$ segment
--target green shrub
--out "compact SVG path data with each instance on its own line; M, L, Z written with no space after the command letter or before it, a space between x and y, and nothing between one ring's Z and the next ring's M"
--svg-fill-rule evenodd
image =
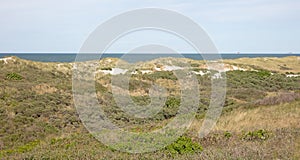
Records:
M16 73L8 73L6 76L7 79L12 80L21 80L24 78L22 76Z
M226 138L228 138L232 137L232 133L231 133L228 131L227 130L224 134L225 139Z
M271 76L271 72L266 70L260 70L256 73L261 77L266 77Z
M261 130L251 131L250 131L244 134L243 137L244 140L267 140L270 136L270 132L263 129L259 129Z
M166 147L166 148L170 153L175 154L181 154L192 153L201 152L203 149L201 145L197 143L193 142L192 142L191 138L186 137L182 136L184 137L181 137L176 141Z
M176 115L179 107L180 105L180 100L179 98L171 97L169 98L168 98L163 109L163 114L165 119L168 119Z
M280 90L292 90L296 89L300 87L299 82L299 78L297 77L286 77L286 75L282 74L275 73L273 74L272 75L270 71L260 70L258 71L230 71L226 73L227 81L227 86L228 88L247 89L252 88L250 89L255 89L261 91L272 91L272 92Z

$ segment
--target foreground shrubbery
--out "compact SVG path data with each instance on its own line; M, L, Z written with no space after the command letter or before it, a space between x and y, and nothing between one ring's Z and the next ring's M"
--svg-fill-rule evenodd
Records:
M194 153L201 152L203 149L201 145L197 143L192 141L191 138L185 137L184 136L179 138L178 139L178 140L174 142L170 145L165 148L171 153L174 154L186 154L190 153L190 154Z

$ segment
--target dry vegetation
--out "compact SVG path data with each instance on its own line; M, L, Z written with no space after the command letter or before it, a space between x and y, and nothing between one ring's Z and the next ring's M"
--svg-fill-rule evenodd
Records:
M285 58L261 58L229 60L225 60L226 64L248 69L248 71L230 71L226 72L227 80L227 93L225 105L221 116L212 132L207 137L198 138L197 134L209 105L211 79L210 75L196 75L199 81L201 97L199 108L190 129L178 140L165 148L152 153L134 154L120 152L104 145L91 136L81 123L74 106L72 98L72 91L71 72L72 64L47 63L33 62L15 58L5 63L0 61L0 159L300 159L300 77L286 77L286 72L296 74L300 73L299 57L287 57ZM180 103L180 90L176 76L170 71L155 71L159 60L154 60L149 62L141 63L138 71L142 69L151 70L156 72L144 74L139 73L131 76L129 89L134 102L145 105L150 103L149 92L150 87L154 82L166 88L169 94L163 109L152 118L142 119L129 116L120 110L114 101L111 91L111 75L100 73L96 75L96 88L99 101L104 105L105 114L116 124L134 132L145 132L158 129L163 126L176 116L177 110ZM110 70L116 66L117 59L102 59L97 70ZM204 71L205 62L186 59L181 60L191 64L193 70ZM169 64L170 59L166 58L162 60ZM125 62L120 62L124 65L129 65Z

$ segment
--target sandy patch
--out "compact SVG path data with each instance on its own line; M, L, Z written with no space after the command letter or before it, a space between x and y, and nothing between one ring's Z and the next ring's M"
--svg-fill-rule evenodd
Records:
M1 58L0 61L4 61L4 64L6 64L10 61L14 61L13 62L16 60L12 58L14 57L7 57L5 58Z
M115 75L121 74L125 74L128 70L126 69L116 68L112 68L112 70L99 70L95 73L101 73Z

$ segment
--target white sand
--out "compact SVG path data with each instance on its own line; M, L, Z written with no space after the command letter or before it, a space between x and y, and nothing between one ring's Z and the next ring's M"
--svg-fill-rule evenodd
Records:
M195 71L193 71L191 72L197 75L201 75L201 76L211 73L209 71L205 72L201 71L197 72Z
M287 75L285 76L287 77L291 77L289 78L294 77L299 77L300 75L297 75L289 74Z
M148 74L153 72L154 71L148 70L141 70L142 74Z
M100 72L106 74L116 75L120 74L124 74L129 70L125 69L117 68L112 68L112 70L100 70L96 72Z
M215 74L212 76L212 79L221 79L222 77L221 73L219 72Z
M182 67L174 66L163 66L163 71L171 71L184 69Z
M12 58L14 57L7 57L5 58L1 58L0 61L4 61L4 64L7 64L9 60L10 61L16 61Z

